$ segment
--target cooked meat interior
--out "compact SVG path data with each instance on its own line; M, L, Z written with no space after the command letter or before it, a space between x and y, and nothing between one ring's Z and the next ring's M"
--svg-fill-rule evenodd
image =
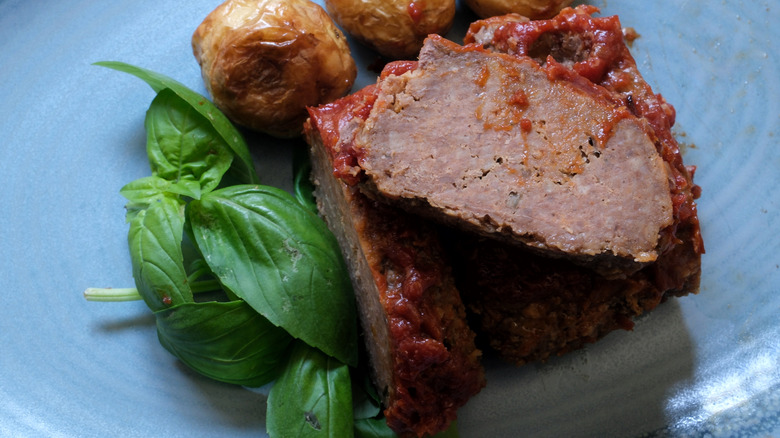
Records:
M371 95L364 91L322 107L310 109L311 118L304 127L311 150L316 194L319 210L339 241L344 256L350 268L366 343L377 388L384 401L387 424L401 436L433 435L446 429L456 416L457 409L484 386L484 372L480 364L481 353L475 347L474 334L467 324L465 308L455 287L450 267L445 261L435 231L430 225L368 198L353 187L334 177L333 168L341 147L348 147L362 119L358 115L371 101Z
M657 260L636 272L616 278L608 278L562 259L551 260L529 254L517 247L461 235L450 249L459 255L453 258L464 300L474 314L485 341L507 360L520 364L561 354L596 340L617 328L630 329L633 325L632 318L652 309L669 297L698 292L701 272L701 256L704 250L695 201L701 189L693 183L694 167L686 167L671 129L675 120L675 110L644 81L626 45L618 17L592 17L597 9L591 6L580 6L575 9L567 9L551 20L531 21L512 15L491 18L473 23L464 41L487 50L533 60L550 76L564 77L586 88L598 90L607 100L624 107L651 127L656 150L665 162L669 176L669 197L672 203L672 224L661 231Z
M673 222L667 167L656 150L651 131L645 122L605 98L601 92L564 79L551 77L532 59L488 52L480 48L459 46L437 37L430 37L420 53L419 67L401 75L391 75L379 82L378 97L363 129L358 133L354 146L360 167L365 171L367 189L401 205L456 225L465 226L485 234L505 235L535 247L573 256L613 255L643 264L657 259L660 231Z
M335 229L349 262L357 267L356 284L362 282L364 325L379 345L373 346L380 387L392 388L395 362L399 356L392 348L394 334L377 314L394 312L385 302L394 292L382 288L399 270L378 262L401 246L415 255L430 244L436 256L420 254L423 259L442 260L439 243L443 243L458 287L481 339L508 361L521 364L562 354L599 339L614 329L631 329L634 317L651 310L668 298L698 292L703 247L695 201L701 189L693 183L694 168L685 166L672 131L674 109L643 80L623 40L618 17L593 18L594 7L584 6L566 10L551 20L530 21L515 15L489 18L472 24L464 48L436 37L428 39L418 61L389 63L376 84L333 104L314 109L307 130L313 149L321 195L323 213ZM437 241L419 213L446 224L436 229L445 236ZM455 309L460 307L448 292L442 299ZM474 389L473 373L464 383ZM475 357L469 345L462 356ZM416 230L397 238L400 229Z
M675 109L643 79L626 43L625 32L617 16L593 17L598 8L588 5L581 5L574 9L568 8L552 19L531 21L515 15L498 16L472 23L464 40L469 45L476 45L486 50L522 58L533 58L550 76L564 77L584 87L596 90L616 105L622 106L652 127L656 149L667 165L673 212L673 224L662 231L659 252L669 251L675 246L690 241L694 252L698 254L705 253L695 200L700 196L701 190L693 181L695 166L684 166L677 140L672 132L676 116Z

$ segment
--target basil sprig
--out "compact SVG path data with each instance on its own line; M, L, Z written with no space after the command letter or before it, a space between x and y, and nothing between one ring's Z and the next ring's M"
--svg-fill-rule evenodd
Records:
M135 75L149 84L157 93L146 114L147 152L152 175L130 182L119 191L127 200L128 241L137 295L128 289L90 289L84 294L100 301L126 300L136 296L144 300L156 318L158 340L164 348L198 373L221 382L257 387L275 380L268 397L266 424L271 437L395 437L382 417L379 400L365 374L353 373L358 361L356 309L349 277L336 240L316 213L307 159L298 154L295 160L295 197L277 188L260 185L249 150L239 131L209 100L172 79L146 69L118 62L100 62L96 64ZM226 179L238 184L225 185Z
M126 217L129 224L128 241L137 293L156 316L157 336L161 345L191 368L211 379L248 386L262 386L281 376L275 387L284 388L294 366L318 375L331 392L323 397L318 388L304 384L298 394L326 402L328 409L318 413L317 423L326 427L334 437L353 433L349 366L357 366L357 320L351 284L336 241L320 218L284 191L260 185L251 156L241 134L217 108L203 96L164 75L123 63L101 62L96 64L132 74L147 82L157 93L146 114L147 152L152 175L130 182L119 191L127 198ZM288 431L300 426L284 411L269 409L267 422ZM106 290L92 291L100 300L111 300ZM227 177L239 185L224 186ZM130 295L122 288L123 297Z
M242 300L225 302L212 301L199 303L185 303L157 312L156 317L159 342L169 351L190 367L208 377L225 382L254 387L274 380L284 364L288 346L292 339L286 331L273 325Z

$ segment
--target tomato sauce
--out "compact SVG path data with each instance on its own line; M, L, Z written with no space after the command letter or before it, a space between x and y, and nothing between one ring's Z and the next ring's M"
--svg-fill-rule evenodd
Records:
M352 146L355 132L352 132L353 138L341 138L342 132L347 132L346 126L354 120L367 120L377 96L376 85L370 85L355 93L328 104L307 108L312 126L319 134L325 147L329 154L334 167L333 172L336 177L351 185L357 184L362 179L363 174L358 164L359 154Z
M424 2L421 0L417 0L410 2L407 8L407 12L410 17L415 25L417 25L421 22L423 18L424 6Z
M631 115L645 119L651 128L651 136L657 138L656 146L661 157L670 165L672 184L670 188L673 210L674 224L662 233L661 252L666 251L681 241L675 235L679 232L692 234L696 253L705 253L695 201L700 196L701 188L693 183L694 166L684 167L678 144L671 130L676 116L674 108L659 94L655 94L650 87L642 78L626 43L626 34L631 42L636 36L635 32L624 32L617 16L605 17L592 17L600 9L591 5L583 5L573 9L568 7L553 19L530 21L506 21L501 17L478 21L472 24L465 39L466 44L475 44L475 36L480 29L493 23L501 23L494 31L491 43L494 51L521 56L540 56L536 53L544 35L564 36L573 34L583 40L581 58L566 66L551 55L540 61L550 80L566 80L585 91L602 97L616 105L616 111L609 124L598 134L601 145L608 137L612 126L624 117Z
M385 410L388 425L400 434L417 433L421 430L438 431L455 418L455 410L438 408L443 397L454 407L460 406L484 385L484 376L474 356L452 348L450 343L459 344L458 338L471 333L466 327L462 333L453 332L450 320L458 317L452 300L460 300L441 254L441 249L434 231L423 227L421 222L395 217L395 211L365 196L354 195L351 200L355 206L367 204L357 209L363 214L359 232L364 240L371 243L370 265L387 319L394 359L394 401ZM305 126L306 134L318 134L333 163L335 176L351 186L359 183L363 174L356 171L358 156L352 146L356 130L350 128L350 124L366 120L377 97L376 86L370 86L354 94L316 108L309 108L310 119ZM389 70L398 73L415 67L417 63L399 62L388 64ZM464 383L454 387L438 388L429 383L448 380ZM408 425L416 423L419 430L408 429ZM420 418L420 412L426 412L425 418Z

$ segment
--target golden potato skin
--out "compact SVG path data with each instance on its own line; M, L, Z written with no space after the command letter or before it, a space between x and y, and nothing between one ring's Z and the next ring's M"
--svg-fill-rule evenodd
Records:
M571 4L573 0L464 0L466 5L480 17L485 18L512 13L517 13L531 19L545 19L553 17L565 7Z
M396 59L412 59L416 57L426 36L430 34L445 34L453 24L456 7L456 0L324 0L325 7L334 19L346 32L387 58Z
M300 134L307 114L305 108L334 100L344 95L351 89L357 74L357 69L344 36L322 7L308 0L227 0L208 15L195 31L192 38L193 52L200 66L206 87L216 105L237 124L278 137L293 137Z

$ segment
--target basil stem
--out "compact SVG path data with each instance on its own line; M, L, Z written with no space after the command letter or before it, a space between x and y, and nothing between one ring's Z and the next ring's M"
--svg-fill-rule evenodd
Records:
M143 300L137 288L96 288L87 288L84 292L84 296L87 301L118 302ZM193 294L216 291L221 289L221 284L216 280L205 280L196 282L190 282L190 287Z

